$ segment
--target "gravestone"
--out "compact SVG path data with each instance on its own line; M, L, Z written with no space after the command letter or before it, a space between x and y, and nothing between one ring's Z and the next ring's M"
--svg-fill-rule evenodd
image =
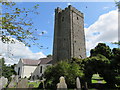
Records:
M0 78L0 90L3 88L5 88L5 84L6 86L8 82L8 79L3 76Z
M88 86L86 81L85 84L85 90L88 90Z
M8 88L12 88L16 87L16 82L13 80L12 79L8 86Z
M65 79L62 75L60 78L60 83L57 84L57 90L67 90L67 85L65 81Z
M77 90L81 90L81 85L79 77L77 77L76 80L76 84Z
M16 75L12 75L11 77L11 81L8 86L8 88L12 88L16 87L17 82L15 76Z
M28 88L28 79L26 78L24 79L20 79L22 80L18 81L17 88Z

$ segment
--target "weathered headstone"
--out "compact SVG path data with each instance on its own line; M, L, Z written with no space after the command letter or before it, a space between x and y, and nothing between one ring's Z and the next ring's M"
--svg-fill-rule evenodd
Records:
M3 88L5 88L5 84L6 86L8 82L8 79L2 76L0 79L0 90Z
M60 83L57 84L57 90L67 90L67 85L65 81L65 79L62 75L60 78Z
M17 81L15 77L17 76L13 75L11 77L11 81L8 86L8 88L15 88L17 84Z
M12 79L8 86L8 88L12 88L16 87L16 82L13 80Z
M79 77L77 77L76 80L76 84L77 90L81 90L81 85Z
M86 81L85 84L85 90L88 90L88 86Z
M17 88L28 88L28 79L26 77L25 79L21 79L18 83Z

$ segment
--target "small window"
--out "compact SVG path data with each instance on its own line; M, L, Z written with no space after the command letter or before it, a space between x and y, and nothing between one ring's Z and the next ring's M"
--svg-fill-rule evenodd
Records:
M20 66L18 69L18 75L20 75Z
M75 41L74 41L75 43L77 42Z
M40 73L42 73L42 66L40 66Z
M62 21L64 21L64 17L62 17Z
M78 20L79 20L78 16L77 19Z
M80 52L80 47L79 50Z

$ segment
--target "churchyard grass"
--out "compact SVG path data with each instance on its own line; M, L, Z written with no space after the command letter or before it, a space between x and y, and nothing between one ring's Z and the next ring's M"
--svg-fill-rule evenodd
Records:
M104 77L100 77L98 74L94 74L92 78L92 83L100 83L105 84L107 82L102 78Z
M39 81L35 82L28 82L28 85L33 84L35 89L36 88L37 88L41 82Z

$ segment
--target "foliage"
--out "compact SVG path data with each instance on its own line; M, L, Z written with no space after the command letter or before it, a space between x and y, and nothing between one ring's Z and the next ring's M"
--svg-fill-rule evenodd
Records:
M2 65L1 68L2 76L6 77L7 78L10 80L10 76L15 75L16 75L16 71L15 73L14 68L15 65L7 66L5 63L4 58L3 58L1 59L0 60L0 65Z
M45 76L46 80L46 84L47 88L57 88L54 86L56 86L58 82L59 84L59 78L62 76L64 76L67 84L68 86L68 88L74 88L75 87L75 83L76 77L82 77L84 75L82 71L80 69L79 65L75 63L73 63L71 64L65 61L61 61L56 64L47 68L45 72L44 78Z
M108 83L106 84L110 87L108 88L115 87L115 74L113 69L112 69L110 60L104 56L100 54L96 55L98 56L93 56L85 59L88 59L84 61L87 61L85 63L84 70L85 78L89 85L90 83L91 85L92 76L93 74L97 74L97 73L101 76L99 77L103 77L103 79Z
M115 75L116 77L120 77L120 48L113 48L112 53L113 51L113 57L111 62L111 66L114 70ZM117 82L117 84L119 84L120 86L120 79L118 78L116 78Z
M2 27L0 27L1 28L2 28L2 31L1 30L2 35L0 36L0 40L1 39L3 43L9 43L7 42L13 43L15 42L13 38L17 39L19 41L24 43L25 45L30 46L29 42L27 41L34 41L38 39L36 36L38 36L34 33L36 33L37 29L33 30L32 25L33 25L32 18L31 20L30 15L37 14L39 13L35 10L37 9L39 5L35 5L32 9L21 8L17 7L17 3L13 2L2 2L2 13L0 14L1 18L0 21L2 22L1 25Z
M52 55L50 54L48 55L46 56L48 57L52 57Z
M114 44L120 45L120 41L116 42L111 43Z
M104 56L109 59L111 59L112 55L112 53L110 47L108 46L104 43L100 43L93 49L91 49L90 54L91 52L91 56L95 56L99 54L103 55Z
M120 12L120 1L117 2L116 0L115 3L119 10Z

